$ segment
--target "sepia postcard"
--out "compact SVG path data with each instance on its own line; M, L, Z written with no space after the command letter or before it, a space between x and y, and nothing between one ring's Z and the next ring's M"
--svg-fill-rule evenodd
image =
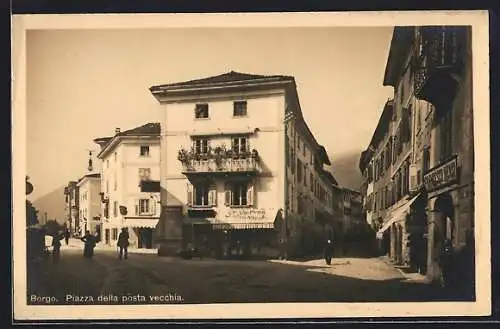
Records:
M409 12L57 15L19 15L13 17L13 164L13 308L15 320L109 320L270 319L447 316L485 316L491 313L488 13L484 11Z

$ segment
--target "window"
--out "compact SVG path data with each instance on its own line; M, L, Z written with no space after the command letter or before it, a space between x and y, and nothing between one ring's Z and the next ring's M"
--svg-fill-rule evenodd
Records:
M249 206L253 205L254 195L254 191L253 184L249 181L241 181L239 182L226 183L225 188L225 204L228 206Z
M141 181L146 181L150 180L151 169L149 168L140 168L138 169L139 179Z
M114 189L116 192L117 188L117 175L115 171L114 176Z
M307 167L305 163L304 166L304 174L303 178L304 186L307 186Z
M208 148L209 142L208 144L208 139L195 139L193 142L193 144L194 150L196 154L204 154L208 153Z
M106 162L106 167L109 168L109 158Z
M209 199L208 201L209 190L207 186L199 185L201 186L196 186L193 190L194 192L193 197L194 195L193 205L198 206L209 206Z
M109 193L109 182L110 181L106 180L106 188L105 189L106 193Z
M119 202L115 201L113 203L113 216L116 217L117 217L118 213L118 203Z
M233 116L246 116L247 114L247 102L245 101L235 101L233 104Z
M209 111L208 104L196 104L195 109L195 118L199 119L202 118L209 118Z
M198 207L209 207L216 206L217 200L217 194L215 186L207 184L198 184L194 185L188 184L188 191L187 202L189 206Z
M247 205L247 184L245 183L237 183L233 185L232 192L232 198L231 205L239 205L244 206L242 205Z
M141 199L139 200L138 209L138 214L148 214L152 213L151 204L150 199Z
M303 176L302 169L303 171L302 162L300 160L300 159L297 158L297 181L301 181Z
M306 149L306 144L304 143L302 144L303 148L303 156L306 157L307 147Z
M117 228L113 228L112 231L112 240L117 240L118 238L118 230Z
M429 147L425 147L423 151L423 174L426 174L427 172L430 168L430 152Z
M117 152L115 152L114 155L114 161L117 162Z
M150 147L147 145L142 145L144 146L140 146L140 156L145 157L149 157L150 155Z
M314 178L312 173L310 173L310 189L312 193L314 190Z
M246 137L236 137L232 139L232 146L233 152L238 153L244 153L248 151L248 138Z

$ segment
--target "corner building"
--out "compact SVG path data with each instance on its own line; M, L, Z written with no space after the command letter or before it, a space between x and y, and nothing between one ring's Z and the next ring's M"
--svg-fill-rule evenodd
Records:
M235 254L276 256L302 252L308 242L314 250L314 241L321 240L333 218L331 180L322 165L329 162L325 149L317 142L303 119L293 77L277 75L269 76L231 72L219 75L185 82L154 86L149 89L161 105L163 115L161 137L161 185L162 221L165 226L165 239L161 248L162 254L173 254L191 244L209 250L216 258ZM317 226L319 233L305 234L304 226L314 232Z

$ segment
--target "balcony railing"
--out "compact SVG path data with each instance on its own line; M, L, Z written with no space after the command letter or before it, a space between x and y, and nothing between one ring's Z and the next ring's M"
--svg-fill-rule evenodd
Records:
M260 159L257 151L255 150L247 152L234 152L231 150L226 151L225 149L220 148L216 148L213 152L210 148L207 153L199 154L192 152L194 151L179 150L178 160L182 163L182 170L184 174L193 173L226 173L251 172L255 173L260 171Z
M421 51L416 57L416 68L414 76L414 90L417 98L432 102L434 101L432 93L439 92L443 90L443 74L450 81L450 73L456 73L461 69L463 62L464 28L454 27L427 27L422 29L422 44ZM437 79L432 78L437 77Z
M190 173L197 172L195 173L228 172L258 172L259 168L258 161L253 158L236 159L230 158L226 158L219 161L214 160L216 159L198 160L190 160L183 163L183 173Z

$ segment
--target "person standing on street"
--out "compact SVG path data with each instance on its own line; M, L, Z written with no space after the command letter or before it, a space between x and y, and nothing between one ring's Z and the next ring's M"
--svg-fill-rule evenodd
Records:
M59 261L60 256L61 240L62 240L64 235L60 234L58 233L60 232L56 232L53 237L52 242L53 249L52 253L53 257L53 262L56 263Z
M333 255L333 243L331 239L328 239L326 243L325 250L325 260L327 265L330 265Z
M119 248L119 259L121 260L122 258L127 259L128 255L129 238L129 234L127 228L122 228L122 230L120 234L119 235L117 244Z
M94 236L87 229L85 236L80 239L84 242L84 257L87 258L92 258L94 253L94 249L96 245L96 240Z
M69 243L70 232L68 228L65 228L64 234L65 244L68 245Z

